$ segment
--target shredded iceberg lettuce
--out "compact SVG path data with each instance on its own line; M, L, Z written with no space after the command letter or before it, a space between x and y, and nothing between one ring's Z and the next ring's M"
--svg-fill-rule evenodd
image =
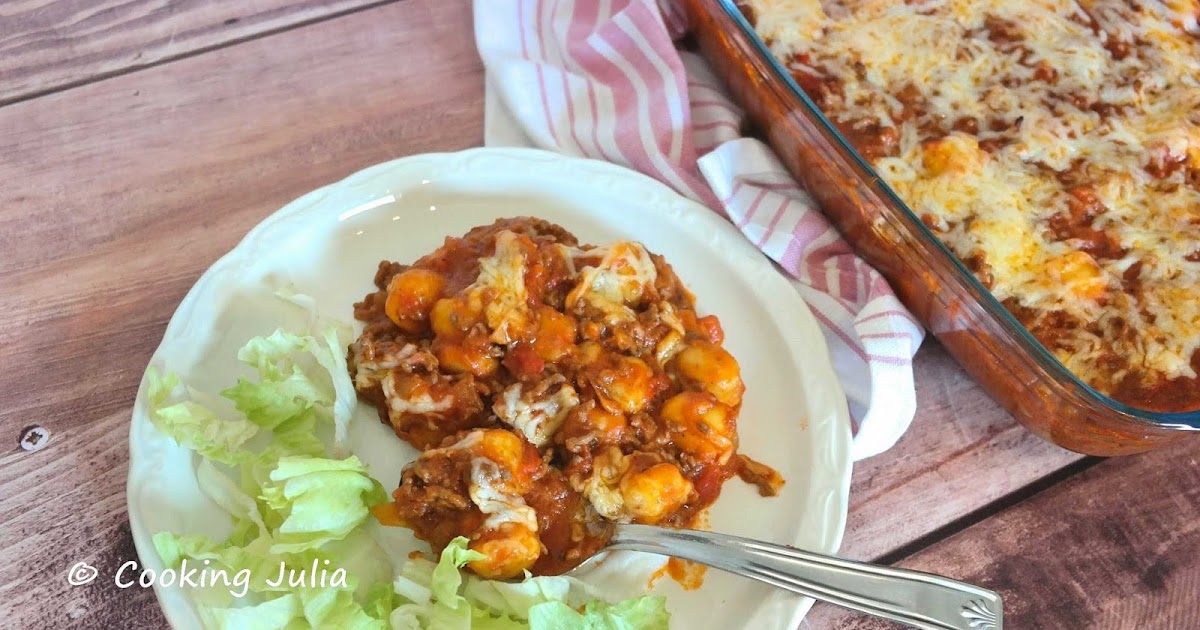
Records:
M669 618L663 597L646 596L612 604L593 598L590 587L576 579L563 576L529 577L518 583L489 581L460 572L462 565L483 556L468 549L468 539L459 536L448 545L436 564L424 559L409 560L394 582L393 587L398 603L391 613L392 629L492 630L667 630Z
M256 370L257 380L243 378L221 393L241 415L232 419L206 402L216 397L187 389L190 398L171 402L180 386L175 375L160 376L152 366L146 373L150 420L159 430L202 457L196 474L199 488L230 517L234 530L225 540L160 531L152 540L166 567L200 563L210 571L223 570L231 582L190 592L205 626L217 630L303 630L308 629L395 630L665 630L669 623L662 598L643 597L611 605L595 598L585 584L568 577L528 577L521 583L490 582L461 572L462 565L483 556L468 549L466 538L455 539L436 562L412 558L396 573L370 532L370 507L387 501L387 493L355 456L346 457L346 439L357 398L346 367L342 324L321 322L309 297L289 292L281 297L308 309L316 334L297 334L280 330L250 340L238 353L238 359ZM306 571L311 578L320 569L335 576L324 584L294 583L283 577ZM333 424L332 459L316 431L324 422ZM336 578L336 568L344 569L341 581Z

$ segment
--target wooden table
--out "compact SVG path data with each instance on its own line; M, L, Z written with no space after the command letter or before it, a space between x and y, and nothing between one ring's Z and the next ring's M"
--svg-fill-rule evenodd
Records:
M122 562L135 558L125 508L128 420L137 384L173 310L201 272L257 222L298 195L383 160L414 153L457 150L482 144L483 72L473 44L469 3L432 0L256 0L248 3L34 0L0 3L0 345L0 435L8 444L0 456L0 626L18 628L153 628L166 624L149 590L116 588L110 579L72 588L65 577L74 562L88 562L110 576ZM1027 433L981 391L931 339L916 360L919 409L911 431L891 451L855 466L843 555L947 574L1000 590L1011 628L1200 628L1200 440L1141 456L1104 460L1065 452ZM816 628L879 628L891 626L817 604L804 625ZM31 453L19 447L20 435L31 425L49 432L47 447Z

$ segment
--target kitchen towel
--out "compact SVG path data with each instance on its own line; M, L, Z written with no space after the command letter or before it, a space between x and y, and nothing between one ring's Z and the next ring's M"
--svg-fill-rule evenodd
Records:
M777 263L812 310L829 345L832 361L848 400L854 436L850 454L857 461L890 448L909 426L916 410L912 360L925 332L897 299L884 278L858 258L763 142L743 136L743 115L702 58L675 45L688 24L680 6L669 0L474 0L475 39L486 69L485 145L491 146L530 146L574 156L605 160L638 170L724 215L756 246Z

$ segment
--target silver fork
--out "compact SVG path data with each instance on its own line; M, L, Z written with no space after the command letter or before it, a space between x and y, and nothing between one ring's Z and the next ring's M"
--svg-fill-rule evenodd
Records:
M995 592L955 580L931 574L846 560L745 538L700 531L618 523L614 527L606 549L621 549L653 553L696 562L853 610L927 630L1002 630L1002 598ZM574 570L576 571L596 560L595 556Z

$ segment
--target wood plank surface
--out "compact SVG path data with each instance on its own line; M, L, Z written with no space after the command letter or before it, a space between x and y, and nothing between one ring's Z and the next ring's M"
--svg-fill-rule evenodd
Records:
M1189 440L1147 454L1107 460L900 562L899 566L952 576L999 591L1004 599L1006 628L1086 628L1090 630L1193 630L1200 627L1200 440ZM884 630L900 626L844 613L831 607L814 608L809 627L854 630Z
M841 555L852 559L873 560L892 552L1084 457L1039 439L1017 423L969 378L936 340L929 335L914 360L918 409L911 428L891 450L855 464L850 495L850 511Z
M473 46L469 3L410 0L338 18L81 87L0 108L0 262L0 346L6 350L0 373L0 434L7 443L0 460L0 627L29 628L161 627L164 623L149 591L115 589L111 577L122 561L136 559L129 536L124 493L129 412L140 376L176 305L201 272L257 222L295 197L369 165L406 154L459 149L482 143L482 68ZM86 587L68 587L65 574L76 561L87 561L107 576ZM34 423L52 432L48 447L33 453L18 449L18 434Z
M138 46L159 51L151 67L0 107L0 281L0 344L7 360L0 368L0 434L11 446L0 451L0 590L0 627L158 627L164 623L150 591L115 589L110 577L122 561L135 559L125 511L128 418L137 382L176 305L200 273L258 221L294 197L371 164L410 153L457 149L481 144L483 76L471 36L470 3L407 0L284 30L367 2L296 2L125 4L133 13L79 9L79 2L32 0L4 9L24 16L22 33L0 32L0 101L143 65L125 59ZM856 465L843 554L862 560L893 556L993 510L1020 491L1081 459L1031 436L1000 409L930 339L917 356L918 414L911 430L891 451ZM110 579L74 589L66 584L66 571L77 560L95 565ZM17 434L34 423L51 431L49 447L31 454L17 448ZM848 620L816 607L810 627L839 627ZM58 65L49 55L76 39L81 53ZM968 527L967 534L1010 512Z
M211 2L203 0L22 0L6 2L0 8L0 104L140 67L144 67L237 41L389 1L383 0L244 0L237 2Z

